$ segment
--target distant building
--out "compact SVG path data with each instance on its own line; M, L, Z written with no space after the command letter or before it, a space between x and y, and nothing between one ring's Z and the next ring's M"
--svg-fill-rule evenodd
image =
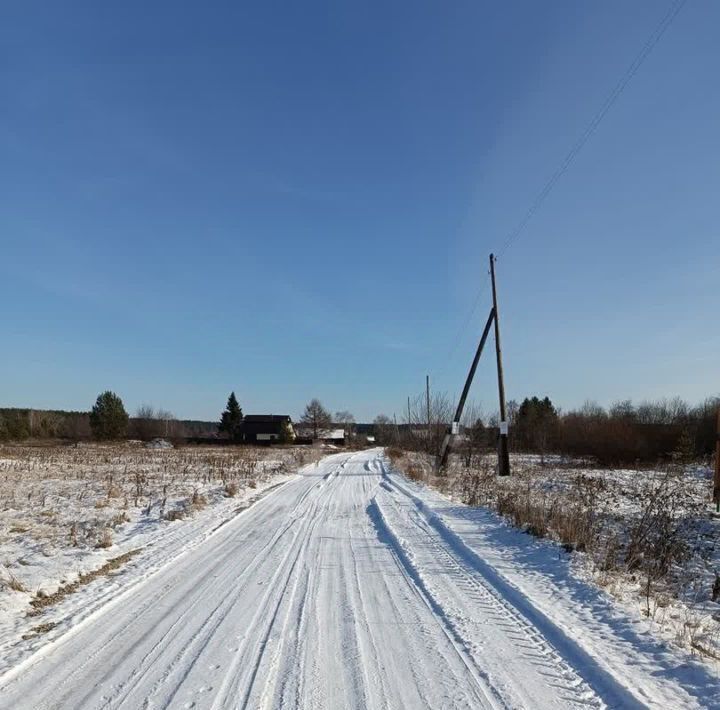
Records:
M306 426L297 430L297 437L298 443L315 444L319 443L330 444L338 446L343 446L346 442L346 431L342 428L319 429L316 436L311 428Z
M243 433L245 442L250 443L269 444L273 442L282 442L291 443L295 438L295 434L290 416L286 415L245 415L243 421Z
M321 441L328 444L341 445L345 445L345 430L341 428L322 430L318 432L317 440Z

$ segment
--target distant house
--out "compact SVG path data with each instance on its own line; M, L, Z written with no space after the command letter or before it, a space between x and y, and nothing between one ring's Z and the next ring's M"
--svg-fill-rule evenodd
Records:
M338 445L345 445L345 430L342 428L333 428L335 429L319 430L317 439L324 443Z
M316 436L311 428L305 427L297 430L298 443L317 444L317 443L332 444L338 446L343 446L346 442L346 431L342 428L336 428L322 429L318 430Z
M243 433L245 442L250 443L269 444L274 442L294 440L295 434L290 416L286 415L245 415L243 422Z

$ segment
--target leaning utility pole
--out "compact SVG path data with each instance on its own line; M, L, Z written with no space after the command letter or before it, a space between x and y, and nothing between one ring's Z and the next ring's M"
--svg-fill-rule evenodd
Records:
M473 378L491 327L494 323L500 414L498 452L498 475L510 475L510 468L508 446L508 424L506 418L505 395L503 373L496 285L494 265L495 259L493 254L490 254L490 270L492 285L493 306L491 309L467 377L452 423L443 440L436 464L439 471L445 467L455 437L459 434L461 417Z
M500 414L498 451L499 461L499 475L510 475L510 468L508 446L508 424L506 417L505 395L499 323L499 313L497 299L495 272L495 256L490 254L490 265L492 288L496 355Z
M494 309L491 309L467 377L465 383L450 429L446 434L442 443L437 462L437 466L438 470L443 469L446 465L454 437L459 434L460 422L467 397L481 356L493 322L495 318L495 314Z

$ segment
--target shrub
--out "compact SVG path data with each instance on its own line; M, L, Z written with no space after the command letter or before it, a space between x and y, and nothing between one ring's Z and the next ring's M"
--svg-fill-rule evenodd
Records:
M98 541L95 546L97 548L102 548L106 549L112 546L113 542L112 532L110 528L105 528L102 533Z
M6 587L12 591L23 592L27 592L28 590L26 586L16 577L9 571L6 579L0 580L2 587Z
M207 500L205 496L196 489L195 488L191 501L192 505L195 509L199 510L204 508L207 504Z
M410 480L417 481L423 481L425 477L423 471L421 467L415 464L411 464L406 467L404 472Z
M386 455L391 461L394 464L400 459L404 456L404 452L402 449L395 447L387 447L385 450Z

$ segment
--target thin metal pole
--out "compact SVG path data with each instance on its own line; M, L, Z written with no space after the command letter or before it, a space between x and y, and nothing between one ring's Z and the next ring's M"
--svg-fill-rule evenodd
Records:
M428 451L431 451L431 428L430 405L430 392L429 375L426 375L426 409L427 421L426 442L428 447Z
M430 392L429 375L426 375L426 399L427 421L428 428L429 430L431 420L430 415Z
M407 398L407 403L408 421L406 435L406 441L409 442L413 441L414 438L412 434L411 419L411 414L410 395Z
M505 393L500 335L498 301L497 303L497 297L495 273L495 258L493 254L490 255L490 265L492 286L493 306L493 310L495 315L494 322L498 385L500 416L500 429L498 454L499 458L499 475L510 475L510 468L508 446L508 424L506 418Z

